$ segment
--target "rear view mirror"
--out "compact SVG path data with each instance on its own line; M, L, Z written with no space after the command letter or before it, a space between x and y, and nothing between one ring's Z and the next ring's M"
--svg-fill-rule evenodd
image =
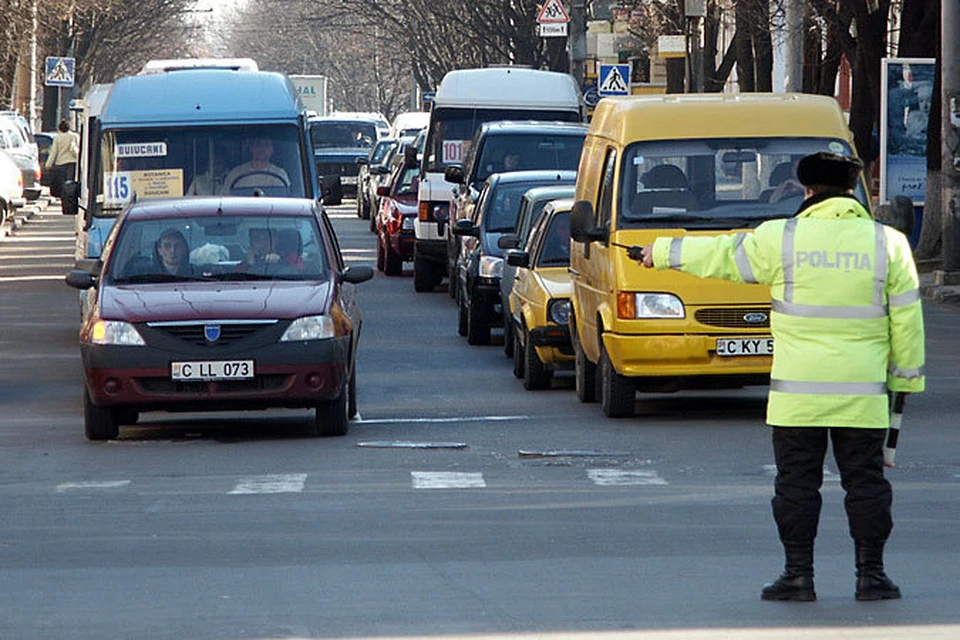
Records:
M94 274L88 271L75 269L68 272L65 279L67 284L72 287L79 290L87 290L95 286L97 278Z
M455 184L463 184L465 179L463 169L459 166L447 166L444 172L444 181Z
M511 249L506 252L506 260L509 265L522 268L529 268L529 254L525 251L517 249Z
M379 197L389 197L390 193L389 187L383 186L379 186L376 190L376 195Z
M570 225L570 229L571 239L577 242L586 243L597 241L606 241L608 237L606 229L600 228L595 226L595 215L593 206L590 201L582 200L574 203L571 210Z
M348 267L342 272L341 277L342 281L355 284L367 281L373 278L374 272L371 267L363 265L357 265L359 266Z
M451 230L454 235L461 236L479 237L479 229L475 226L471 220L467 219L458 220L454 226L452 226Z
M742 164L756 162L757 160L757 156L756 152L748 150L742 150L740 151L727 151L722 154L722 162L730 164Z

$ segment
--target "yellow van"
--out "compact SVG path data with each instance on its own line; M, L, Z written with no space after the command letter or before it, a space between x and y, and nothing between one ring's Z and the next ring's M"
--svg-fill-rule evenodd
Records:
M596 109L582 152L571 219L571 271L573 294L570 329L575 355L576 391L581 402L600 401L607 417L633 416L636 391L673 391L692 388L728 388L768 383L773 349L770 327L769 287L700 279L675 271L641 269L628 250L650 243L658 236L710 235L748 232L767 219L793 217L803 201L803 191L794 174L797 160L818 150L854 155L852 134L835 99L801 94L686 94L603 99ZM867 193L862 184L855 195L869 208Z

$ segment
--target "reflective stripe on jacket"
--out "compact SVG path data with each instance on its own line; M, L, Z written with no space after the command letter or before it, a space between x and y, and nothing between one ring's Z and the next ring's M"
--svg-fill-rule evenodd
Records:
M776 426L836 426L887 428L889 421L887 390L916 393L924 390L924 331L918 279L909 243L902 233L874 221L854 197L835 195L810 198L795 218L763 222L754 232L714 237L658 238L654 245L654 263L657 269L672 268L701 277L770 285L772 301L771 330L775 339L767 422Z

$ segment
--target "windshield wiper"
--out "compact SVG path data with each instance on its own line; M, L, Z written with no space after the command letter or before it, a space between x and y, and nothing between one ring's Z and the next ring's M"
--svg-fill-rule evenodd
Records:
M212 278L222 281L268 281L272 280L295 281L303 279L301 275L277 274L270 274L254 273L239 271L241 272L228 272L214 275Z
M166 283L185 282L192 282L205 281L210 278L199 276L186 276L164 273L149 273L145 274L140 274L119 278L115 278L114 283L120 284Z
M767 218L709 216L701 214L672 212L670 213L662 213L646 214L630 217L631 220L639 222L690 222L714 224L732 227L741 226L749 226L760 222Z

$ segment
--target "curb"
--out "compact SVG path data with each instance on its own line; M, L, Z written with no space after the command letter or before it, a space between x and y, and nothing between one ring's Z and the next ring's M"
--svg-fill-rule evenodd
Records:
M51 202L51 197L42 195L36 201L28 202L25 206L18 209L0 225L0 240L13 234L25 224L31 218L48 207Z

